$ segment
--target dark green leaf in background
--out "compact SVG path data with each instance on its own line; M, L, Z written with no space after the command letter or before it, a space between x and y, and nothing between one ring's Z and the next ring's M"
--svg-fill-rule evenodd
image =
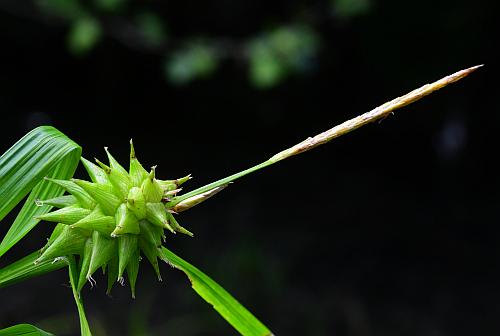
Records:
M195 79L204 78L213 73L218 64L217 56L213 48L202 42L191 42L189 45L182 49L176 51L168 57L165 67L166 76L171 83L177 85L181 85L186 84Z
M88 52L96 45L99 40L101 36L101 26L98 20L92 17L88 16L77 19L77 20L72 23L70 30L67 37L67 44L68 48L73 54L78 55L83 55Z
M97 9L104 11L111 12L115 12L121 9L126 4L127 0L94 0L94 4Z
M66 20L74 20L83 15L85 11L81 5L80 1L76 0L37 0L36 3L40 10L45 13L50 15L54 15Z
M135 20L138 27L144 39L147 44L153 47L157 47L164 43L167 37L165 27L161 17L151 12L143 12L138 14Z
M295 73L304 73L309 71L312 67L313 60L317 52L319 42L318 38L313 30L307 27L299 25L280 27L265 33L251 41L248 45L249 71L250 80L256 87L263 88L267 88L272 87L278 84L290 74Z
M370 0L332 0L331 3L333 15L342 19L348 19L367 13L371 9L372 1Z

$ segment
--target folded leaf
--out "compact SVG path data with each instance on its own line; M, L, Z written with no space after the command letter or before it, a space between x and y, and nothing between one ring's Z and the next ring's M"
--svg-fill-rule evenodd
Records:
M48 126L42 126L31 131L15 144L0 157L0 221L31 191L31 193L0 245L0 257L5 253L32 229L40 221L34 217L48 212L52 208L48 205L36 206L35 199L49 199L63 195L63 189L59 186L44 180L43 177L48 176L55 178L66 179L72 176L77 166L81 152L81 147L55 128Z

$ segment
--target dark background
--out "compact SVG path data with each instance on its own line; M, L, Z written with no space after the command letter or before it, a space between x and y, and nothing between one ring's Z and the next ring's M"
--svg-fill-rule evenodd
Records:
M1 153L37 124L52 124L84 147L84 157L105 159L102 147L106 145L123 164L128 160L128 140L133 137L139 157L145 166L157 165L159 178L176 178L191 172L195 178L184 188L190 190L265 160L274 153L419 86L466 67L482 63L487 65L466 79L400 111L380 123L374 123L328 144L239 180L218 196L180 216L180 223L195 233L195 238L169 236L167 246L214 278L278 335L492 335L500 333L500 268L498 264L499 183L497 162L499 121L497 94L498 1L371 1L363 12L345 16L335 14L335 4L327 1L184 1L128 1L119 11L96 15L103 26L101 39L82 54L68 49L67 36L71 22L40 10L35 3L1 0L0 5L0 83ZM87 313L95 335L232 335L237 333L208 305L192 291L185 275L162 264L163 283L157 282L150 267L143 263L135 300L131 299L128 288L115 287L112 298L105 297L105 279L97 275L97 288L83 290ZM67 273L63 270L0 290L0 327L29 322L60 335L76 335L79 331L76 308L67 285ZM248 61L238 52L245 41L267 29L296 22L309 26L320 39L313 57L307 60L307 71L292 72L276 83L262 88L248 79ZM225 54L214 72L179 85L166 78L162 61L193 36L199 35L218 41ZM125 44L107 24L117 18L125 21L144 6L158 15L168 27L168 43L151 48ZM1 260L2 266L42 246L53 224L43 222ZM9 217L0 226L2 236L9 225Z

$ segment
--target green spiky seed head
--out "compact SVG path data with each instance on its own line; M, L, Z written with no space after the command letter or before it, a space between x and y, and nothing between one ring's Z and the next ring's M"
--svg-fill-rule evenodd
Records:
M58 223L57 227L35 263L46 261L72 254L79 256L79 277L77 287L80 292L87 281L94 285L95 281L91 276L100 268L107 270L108 280L108 293L115 282L124 283L124 274L128 276L133 298L135 294L135 287L141 255L145 256L155 271L159 280L161 279L158 263L159 249L165 237L165 229L173 233L179 232L192 236L191 232L180 226L174 216L175 210L168 204L178 195L180 185L190 179L190 175L176 180L157 180L156 175L156 166L147 172L137 159L133 145L131 140L130 163L128 172L117 162L106 148L109 166L96 159L97 165L83 158L81 160L90 177L90 181L76 179L64 180L46 179L66 189L67 195L48 200L37 200L37 204L54 206L58 209L38 217L38 219ZM189 203L189 199L182 204L182 211ZM198 204L200 196L194 201L192 205Z

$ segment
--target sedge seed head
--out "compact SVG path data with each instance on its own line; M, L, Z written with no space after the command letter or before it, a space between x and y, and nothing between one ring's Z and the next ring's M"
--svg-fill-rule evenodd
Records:
M191 232L179 225L166 201L180 192L180 185L190 179L190 175L183 178L171 180L160 180L156 178L156 166L148 172L137 159L135 149L130 141L130 166L127 172L105 147L109 166L96 159L96 164L83 158L81 160L90 178L90 181L76 179L66 180L47 179L67 190L68 195L46 200L37 200L37 205L49 205L59 208L37 218L58 223L46 246L42 250L36 263L70 255L78 255L80 259L80 271L77 288L81 290L88 281L92 287L96 283L91 275L99 269L107 270L108 280L108 294L115 281L123 284L125 273L128 278L133 296L135 296L135 287L141 255L145 256L155 271L159 280L161 280L158 264L159 249L165 236L165 230L174 233L178 232L192 236Z

